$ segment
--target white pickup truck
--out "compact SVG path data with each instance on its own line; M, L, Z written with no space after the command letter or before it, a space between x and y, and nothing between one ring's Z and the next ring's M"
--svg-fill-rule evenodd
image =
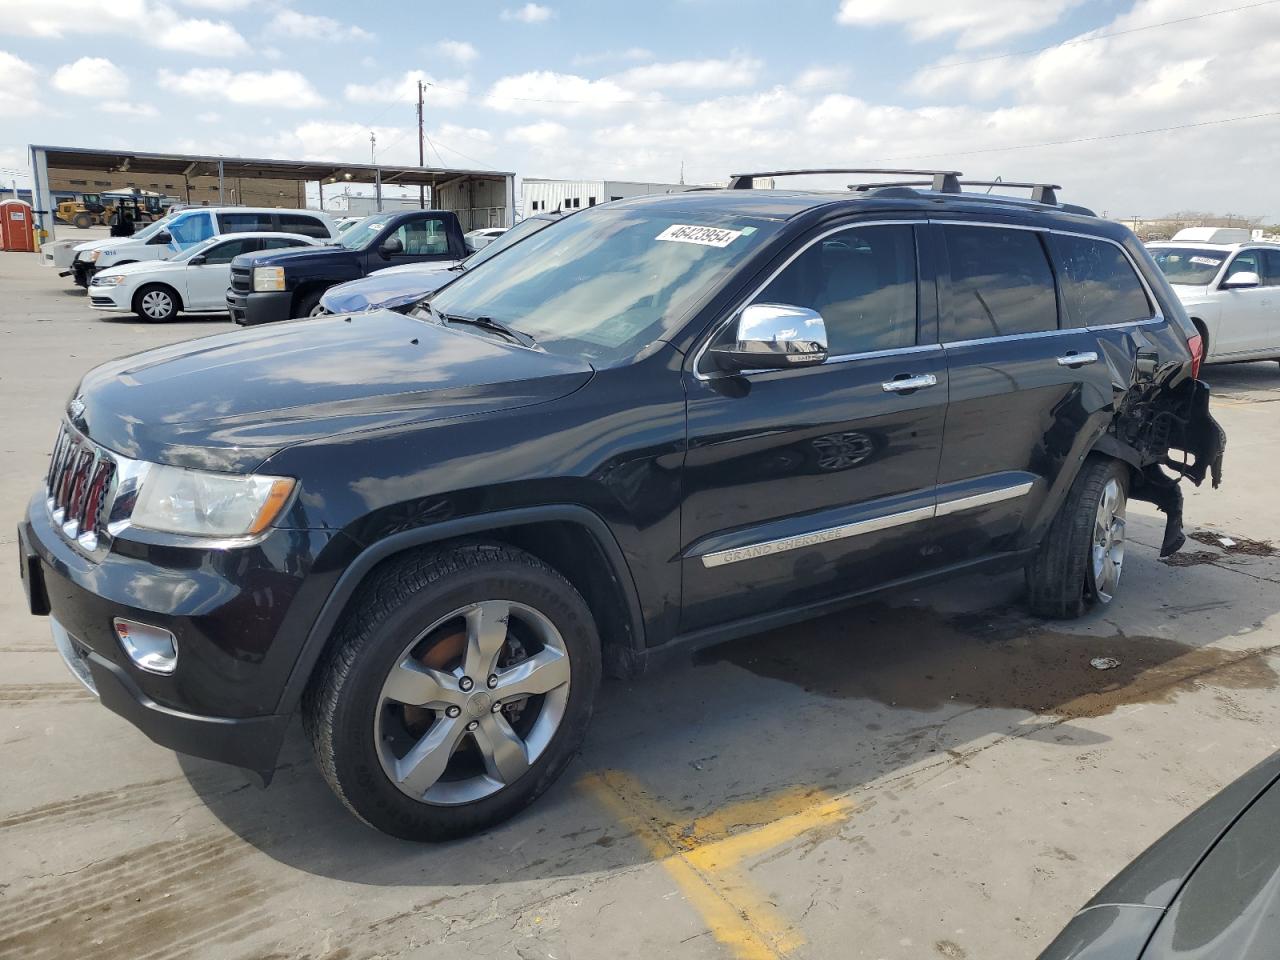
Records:
M1207 228L1194 228L1180 231L1170 241L1148 243L1147 248L1173 288L1202 337L1205 361L1211 363L1280 359L1280 243L1250 240L1248 231Z

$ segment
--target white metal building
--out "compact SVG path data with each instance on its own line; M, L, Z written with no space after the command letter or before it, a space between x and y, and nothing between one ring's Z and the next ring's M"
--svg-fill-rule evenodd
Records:
M522 178L523 217L545 211L583 208L614 200L650 194L684 192L696 188L696 185L644 182L600 180L564 180L533 178Z

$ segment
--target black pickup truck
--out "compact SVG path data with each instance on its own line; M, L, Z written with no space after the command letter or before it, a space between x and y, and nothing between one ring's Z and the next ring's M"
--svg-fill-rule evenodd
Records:
M468 254L459 220L453 212L434 210L412 210L373 215L346 231L335 245L274 253L240 255L231 262L231 285L227 292L227 305L233 321L242 325L253 325L321 314L320 298L330 286L359 278L386 267L419 262L455 262Z

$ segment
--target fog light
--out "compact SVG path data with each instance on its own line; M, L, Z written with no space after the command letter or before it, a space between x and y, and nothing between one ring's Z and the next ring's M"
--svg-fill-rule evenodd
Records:
M114 621L114 629L122 645L131 658L141 669L158 674L172 674L176 666L177 650L174 635L168 630L117 617Z

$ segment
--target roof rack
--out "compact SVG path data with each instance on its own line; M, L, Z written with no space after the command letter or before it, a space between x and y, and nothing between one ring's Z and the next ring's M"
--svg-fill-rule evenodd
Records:
M1031 201L1048 205L1059 205L1056 191L1061 190L1063 186L1055 184L994 180L966 180L958 180L958 188L970 186L994 188L995 187L1009 187L1031 190ZM864 192L885 188L916 187L930 187L933 181L923 180L906 181L859 183L847 185L851 191ZM947 190L939 191L961 193L961 188L954 191Z
M755 178L775 178L788 176L837 174L886 175L917 177L929 177L933 189L938 192L960 193L960 172L951 170L888 169L873 168L831 168L827 169L804 169L734 174L730 176L728 189L753 189Z

